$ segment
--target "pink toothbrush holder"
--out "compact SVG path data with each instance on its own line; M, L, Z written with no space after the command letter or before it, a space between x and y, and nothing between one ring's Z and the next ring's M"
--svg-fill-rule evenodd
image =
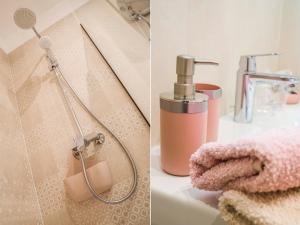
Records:
M209 142L217 141L218 137L219 118L220 114L220 101L222 94L222 90L219 86L210 84L198 83L196 85L196 92L204 94L208 96L208 105L207 132L206 141Z

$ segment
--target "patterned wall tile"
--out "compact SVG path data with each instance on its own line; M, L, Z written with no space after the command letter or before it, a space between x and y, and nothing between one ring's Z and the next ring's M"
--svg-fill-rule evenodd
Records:
M8 57L0 48L0 118L0 139L1 147L0 151L1 157L0 162L1 166L0 173L0 224L11 225L22 224L26 225L43 224L36 192L27 153L22 131L21 124L11 77L11 70Z
M97 46L102 52L112 67L118 74L119 79L122 81L133 98L147 119L150 120L150 106L149 102L150 98L150 63L149 65L150 52L149 41L147 40L138 32L117 12L107 0L91 0L86 4L77 10L76 9L76 14L80 22L85 28L87 30Z

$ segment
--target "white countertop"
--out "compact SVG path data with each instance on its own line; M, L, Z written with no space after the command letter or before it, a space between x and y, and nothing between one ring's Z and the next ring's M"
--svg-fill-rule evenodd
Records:
M220 214L217 207L218 203L218 198L221 194L221 192L211 192L197 189L192 187L190 180L190 177L178 177L167 174L160 169L160 150L158 145L151 150L151 181L152 225L222 225L227 224L220 218ZM259 115L255 115L253 123L249 124L242 124L234 122L231 114L220 118L219 133L219 141L226 142L235 140L242 137L256 135L269 129L296 126L300 126L300 104L296 105L288 105L273 115L263 116Z

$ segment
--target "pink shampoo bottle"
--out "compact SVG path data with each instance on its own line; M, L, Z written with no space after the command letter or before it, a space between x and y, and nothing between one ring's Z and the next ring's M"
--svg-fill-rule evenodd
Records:
M191 154L195 152L200 146L206 142L207 128L208 96L204 94L195 92L195 85L193 81L194 70L195 64L202 64L219 65L214 62L196 61L192 56L180 55L177 58L176 74L177 72L177 81L174 85L174 92L161 93L160 98L160 118L161 166L164 171L170 174L180 176L185 176L189 175L189 161Z

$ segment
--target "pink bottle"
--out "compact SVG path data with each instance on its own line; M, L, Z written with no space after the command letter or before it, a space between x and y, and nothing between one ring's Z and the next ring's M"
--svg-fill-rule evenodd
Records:
M207 130L207 118L208 96L200 93L196 93L193 81L194 69L195 64L198 63L217 65L217 63L211 62L200 62L189 56L181 55L177 57L177 64L176 68L177 76L177 81L174 85L174 92L161 93L160 98L160 119L161 151L161 166L164 171L171 174L179 176L185 176L189 175L189 161L191 154L195 152L202 144L206 142Z
M208 115L207 132L206 141L209 142L217 141L218 137L219 118L220 112L220 99L222 95L222 91L220 87L216 85L209 84L197 83L196 86L196 92L202 93L207 95L209 99L208 102Z

